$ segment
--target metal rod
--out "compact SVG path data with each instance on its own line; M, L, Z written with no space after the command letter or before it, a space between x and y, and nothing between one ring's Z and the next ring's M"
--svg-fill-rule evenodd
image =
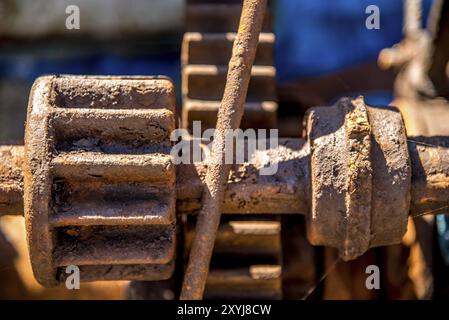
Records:
M206 186L203 197L203 205L197 220L195 237L191 251L180 298L184 300L202 299L209 270L209 265L220 220L225 189L229 174L230 166L225 161L226 148L233 147L226 144L227 130L239 128L242 117L253 63L266 10L267 0L244 0L238 32L233 47L232 55L229 65L227 79L223 97L219 111L212 149L212 160L207 169L206 178Z
M406 37L412 39L418 36L422 28L422 0L404 0L404 29L403 31Z

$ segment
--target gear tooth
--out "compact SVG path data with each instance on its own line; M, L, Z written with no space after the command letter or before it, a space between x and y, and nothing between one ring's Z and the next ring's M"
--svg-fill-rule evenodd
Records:
M28 147L25 157L25 213L28 229L28 239L33 268L38 281L47 286L52 286L63 280L65 272L59 272L60 268L70 265L79 266L82 281L109 280L161 280L169 278L174 271L175 241L175 169L170 156L170 134L175 125L173 84L167 79L156 77L101 77L65 76L38 79L30 99L26 138Z
M209 274L204 295L205 299L282 299L281 230L281 223L278 218L242 218L229 216L224 217L224 221L220 224L216 240ZM194 229L193 224L188 223L186 233L186 248L188 252L193 239Z
M227 1L189 0L187 7L186 17L187 31L184 35L181 56L182 63L183 127L192 131L193 121L201 121L201 130L215 127L218 111L224 90L228 66L237 32L242 3L238 1ZM255 128L273 129L277 127L277 115L276 70L274 66L274 47L275 37L272 31L271 14L267 14L259 41L248 90L247 101L244 106L245 110L240 127L244 129Z

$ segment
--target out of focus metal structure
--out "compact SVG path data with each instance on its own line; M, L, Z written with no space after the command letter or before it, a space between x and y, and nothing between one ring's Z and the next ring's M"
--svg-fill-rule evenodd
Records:
M449 120L449 8L449 2L442 0L434 1L427 22L428 27L424 29L423 24L421 1L407 0L404 4L404 39L392 48L384 49L379 56L379 65L383 68L394 68L398 73L395 83L395 99L393 103L401 110L410 139L419 139L419 137L442 136L449 134L449 128L447 124ZM413 220L416 233L416 242L412 247L413 258L421 271L413 277L417 288L419 297L428 297L433 295L435 283L434 274L438 268L432 252L435 246L434 225L434 219L430 217L418 217ZM442 206L440 213L447 213L447 207ZM439 180L435 177L433 183L438 184ZM423 207L421 212L427 212L427 208Z

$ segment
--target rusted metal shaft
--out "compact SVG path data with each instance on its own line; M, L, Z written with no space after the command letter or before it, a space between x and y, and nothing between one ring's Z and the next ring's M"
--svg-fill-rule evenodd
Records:
M304 139L280 139L278 148L257 152L262 153L259 158L269 157L270 161L277 163L278 169L274 175L259 175L261 165L254 163L237 164L232 167L227 183L222 209L223 213L238 214L243 213L250 214L281 213L294 214L307 212L307 194L309 186L309 175L308 171L309 156ZM1 205L0 215L23 214L23 204L22 167L24 147L20 146L0 146L2 158L0 165L0 193ZM206 164L179 164L176 169L177 211L187 214L194 213L201 209L202 194L205 187Z
M267 0L244 0L238 32L233 45L232 57L229 63L227 79L222 102L219 109L217 122L212 149L212 160L207 169L206 176L206 189L204 190L202 208L197 219L196 233L185 274L180 298L183 300L202 299L208 274L210 261L219 224L226 185L231 167L225 163L225 149L231 147L225 143L228 130L239 128L243 112L253 63L266 10Z
M278 162L278 171L273 175L259 175L260 167L256 164L244 164L234 165L229 176L223 202L222 213L269 214L305 214L308 210L308 190L310 186L309 165L309 151L304 139L284 139L279 142L279 148L265 151L273 162ZM408 139L408 146L412 169L411 212L412 216L424 214L440 214L449 212L449 137L413 137ZM22 167L24 146L0 146L1 161L0 166L0 215L23 215L23 186ZM201 207L201 196L205 187L206 166L204 164L190 165L181 164L177 168L177 211L188 214L198 211Z
M240 214L303 213L308 212L308 193L310 181L309 167L310 159L306 141L302 139L295 139L287 138L279 140L278 148L263 150L257 150L254 159L264 159L277 165L277 171L271 175L261 175L260 173L263 163L255 162L233 165L227 181L222 212L228 214ZM201 209L202 194L205 187L206 164L182 164L177 166L177 212L188 213L196 212Z

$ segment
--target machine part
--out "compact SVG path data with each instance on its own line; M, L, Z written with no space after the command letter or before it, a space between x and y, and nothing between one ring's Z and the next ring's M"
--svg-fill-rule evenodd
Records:
M309 167L309 154L308 147L305 141L301 139L281 139L277 148L272 148L265 150L256 150L252 157L256 161L232 166L226 187L225 196L223 200L223 213L230 214L240 213L251 214L267 214L304 213L308 211ZM196 213L201 207L201 196L205 190L207 165L202 162L197 164L182 164L177 167L177 210L184 213ZM272 175L261 175L260 170L265 167L267 162L277 164L277 171Z
M404 147L405 136L401 118L396 109L365 106L360 97L354 100L344 99L326 111L321 108L313 109L309 115L308 128L310 145L301 139L288 139L280 142L278 148L255 151L262 154L256 158L265 159L278 164L278 171L273 176L263 176L258 173L263 163L249 163L234 165L227 181L227 189L223 203L223 213L264 214L307 213L310 206L312 214L308 214L309 236L314 244L326 244L339 247L344 258L354 258L356 254L348 255L348 252L360 253L367 246L366 231L370 234L368 247L398 243L405 229L404 222L410 204L412 216L443 213L448 204L447 199L449 142L447 137L429 137L411 138ZM370 203L371 211L360 211L368 216L360 217L363 229L352 229L349 234L346 229L356 223L351 219L357 216L358 211L346 218L346 198L337 193L347 194L348 171L344 156L335 153L327 158L323 156L333 151L343 154L342 150L349 150L346 129L355 119L350 116L359 114L363 111L368 115L360 119L367 119L370 130L370 157L372 198ZM199 212L201 195L206 189L206 169L204 165L178 165L177 170L176 189L177 209L186 214ZM63 192L65 185L56 180L53 189L52 207L63 208L66 202L70 208L72 198L78 201L96 196L90 192L80 194ZM17 200L21 195L20 188L5 194L2 187L0 196L13 206L20 206ZM79 180L86 177L95 166L83 170L65 170L70 185L78 186L72 178L81 173ZM337 194L340 208L330 202L327 206L317 192L325 189L330 194ZM311 167L313 173L317 166L325 166L339 170L322 171L330 178L328 186L323 185L323 177L309 172ZM14 163L21 163L22 146L10 146L10 160ZM90 147L85 142L67 145L68 137L62 145L74 148L82 155ZM20 184L21 176L13 175L13 182ZM60 219L51 213L51 221L59 223ZM158 188L151 193L160 198L161 192ZM332 226L325 225L326 221L341 222ZM337 243L336 234L342 237L344 244ZM323 140L335 137L326 147ZM65 156L66 149L60 149L60 156ZM322 128L328 128L328 135L318 135L325 132ZM56 129L53 122L47 122L52 129ZM27 139L27 149L34 146ZM105 151L110 150L103 142L98 147L106 147ZM75 220L80 223L94 218ZM407 204L408 192L411 192L411 199ZM71 126L64 126L64 130L71 131ZM53 113L60 111L59 107L52 109ZM96 216L95 221L99 223L103 220ZM341 166L332 166L337 160ZM324 150L317 155L317 148ZM351 236L348 240L341 235ZM97 112L106 109L92 109ZM411 186L409 181L411 167ZM121 279L128 279L125 274ZM320 158L323 164L317 163ZM366 163L362 168L369 167ZM136 219L135 224L141 223ZM58 167L51 167L53 171Z
M214 243L220 220L226 184L230 170L230 165L225 164L225 149L233 146L226 145L226 139L227 131L239 128L244 111L244 107L254 60L268 0L244 0L239 28L233 47L232 57L229 63L227 79L222 101L219 109L217 122L211 154L213 159L208 163L206 174L206 191L203 195L202 207L198 216L195 238L193 242L188 265L185 273L181 295L182 300L202 299L208 274L209 265L212 254Z
M422 15L422 0L404 0L403 29L404 39L399 43L390 48L383 49L379 55L378 61L380 68L387 69L394 67L402 67L410 62L414 59L422 63L424 57L429 57L429 35L423 30ZM422 64L415 66L421 68ZM415 51L418 49L423 49L420 51Z
M309 164L309 155L306 142L301 139L281 139L277 148L256 151L255 159L267 159L278 164L278 171L273 175L260 175L259 171L264 166L264 162L248 163L233 166L228 181L223 207L223 211L227 214L265 214L269 212L276 214L302 214L307 212L307 199L309 184L308 168ZM203 163L196 164L181 164L176 167L176 187L177 211L186 214L196 214L201 207L201 196L204 191L207 166ZM13 206L23 206L22 192L20 189L4 194L4 189L0 188L0 196ZM23 161L24 146L8 146L8 148L13 149L11 161L18 162ZM23 177L23 171L20 176L15 176L18 184ZM0 165L2 173L6 164L2 162Z
M24 168L24 207L28 242L33 271L38 281L45 286L56 286L65 277L64 266L75 265L79 267L82 281L126 279L135 280L157 280L169 278L173 272L175 248L175 169L169 154L171 143L169 137L175 126L175 102L174 87L169 79L158 77L95 77L73 76L48 76L37 79L31 91L26 130Z
M406 0L405 3L404 29L405 37L402 41L391 48L387 48L382 50L379 56L379 65L384 69L395 67L399 69L395 85L395 92L396 98L416 100L422 100L433 99L441 97L449 99L449 80L448 67L449 61L448 38L449 32L448 21L449 3L444 0L437 0L433 2L431 13L429 19L429 30L422 29L421 6L421 1L417 0Z
M204 294L204 299L282 299L281 226L279 217L261 216L255 216L248 217L227 215L223 217L218 230ZM189 216L185 228L185 251L187 255L194 239L194 217Z
M227 71L227 65L231 56L232 47L237 35L238 21L236 12L241 12L242 4L237 1L188 1L187 10L187 28L189 32L185 33L183 41L181 58L182 64L182 83L183 103L182 126L192 131L192 121L201 121L201 129L215 128L220 101L223 96ZM262 32L260 36L251 76L245 107L245 113L241 122L240 128L276 128L277 124L276 71L274 67L274 34L270 32ZM265 26L266 30L271 30L270 15L266 13Z
M312 108L307 115L308 136L311 153L311 205L308 223L308 238L313 245L326 245L338 248L343 259L350 260L362 255L368 248L400 242L406 230L410 199L411 175L406 136L400 113L392 108L366 107L362 97L353 100L344 98L332 108L322 107Z
M439 162L438 156L447 157L440 149L444 149L446 144L440 139L435 138L431 141L423 142L423 137L445 136L449 134L447 124L448 120L449 76L447 67L449 62L449 25L448 20L449 14L449 1L443 0L433 0L432 8L427 21L427 30L422 30L419 1L407 0L406 5L410 10L406 12L405 20L413 22L405 25L405 30L409 29L410 25L415 26L405 33L405 39L391 49L386 49L381 52L395 51L402 62L393 65L400 68L395 83L395 100L393 104L399 108L403 116L409 139L418 142L416 148L410 148L410 152L416 153L424 152L422 160L427 162L429 166L434 161ZM422 198L412 202L412 210L414 217L412 225L416 239L408 241L411 247L412 274L418 298L427 298L438 294L438 288L444 285L445 279L440 279L437 255L431 254L436 246L435 225L441 230L441 219L434 221L433 216L422 216L428 213L448 213L446 204L438 205L443 198L433 198L433 192L442 192L445 187L445 175L438 170L434 171L429 167L425 170L418 164L420 168L412 168L413 179L421 182L421 186L425 189L420 189L418 182L414 184L413 192ZM414 30L418 31L413 35Z
M227 68L223 66L206 65L190 65L183 67L183 94L184 98L183 111L183 126L191 131L193 121L201 121L201 129L205 130L209 128L214 128L220 104L219 100L222 96L226 78ZM268 129L276 127L276 113L277 109L275 79L275 69L270 66L254 66L252 69L250 85L248 91L248 100L245 104L245 116L242 120L242 128L264 128Z

